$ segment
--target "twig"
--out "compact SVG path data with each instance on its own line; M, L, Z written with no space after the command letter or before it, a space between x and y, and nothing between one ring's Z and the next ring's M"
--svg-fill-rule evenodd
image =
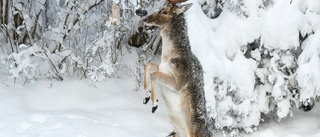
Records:
M53 67L55 71L54 73L55 73L58 78L58 80L62 81L63 79L60 75L58 70L57 69L55 65L49 57L47 53L45 52L43 52L44 54L48 59L50 63Z

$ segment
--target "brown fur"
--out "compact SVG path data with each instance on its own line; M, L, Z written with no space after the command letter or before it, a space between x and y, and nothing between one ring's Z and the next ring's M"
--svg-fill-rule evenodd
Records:
M210 130L209 122L206 110L203 83L203 74L201 64L191 51L186 29L184 17L182 13L186 11L191 5L180 6L172 5L167 5L167 6L146 18L145 22L152 25L157 26L161 28L161 35L163 40L161 62L159 66L150 62L146 64L145 68L144 79L145 80L144 85L145 90L151 90L151 99L153 107L152 112L157 108L157 103L156 90L161 89L161 94L166 105L169 117L175 129L173 137L212 137L212 133Z

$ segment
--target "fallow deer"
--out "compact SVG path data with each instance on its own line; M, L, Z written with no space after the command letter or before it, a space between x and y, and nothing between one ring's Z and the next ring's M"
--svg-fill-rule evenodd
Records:
M178 5L179 2L183 2L187 0L167 0L167 4L158 11L148 16L144 21L148 25L156 26L161 28L162 46L161 61L159 66L150 62L145 65L144 80L144 88L147 92L147 97L143 100L145 105L149 100L151 91L152 112L154 113L158 106L158 102L156 90L161 90L161 95L166 105L168 114L174 129L170 136L177 137L213 137L211 126L211 124L207 115L204 88L203 72L201 64L194 54L192 53L188 36L186 21L184 17L184 12L188 10L193 4Z

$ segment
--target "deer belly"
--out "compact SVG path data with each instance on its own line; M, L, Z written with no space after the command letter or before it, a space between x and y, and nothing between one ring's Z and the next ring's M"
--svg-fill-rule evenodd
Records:
M167 107L167 112L172 124L177 131L180 136L187 136L184 134L189 132L188 124L189 125L187 121L189 121L187 116L187 112L184 109L182 102L184 102L181 94L175 91L168 91L171 89L164 89L163 93L162 91L162 96L164 99L165 103Z

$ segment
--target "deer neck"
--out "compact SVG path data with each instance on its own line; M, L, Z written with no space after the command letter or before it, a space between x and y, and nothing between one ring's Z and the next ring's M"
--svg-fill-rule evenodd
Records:
M172 56L174 53L175 46L173 40L171 39L168 31L169 31L165 26L164 29L163 27L161 31L162 43L162 47L161 62L166 62L170 59L168 58L172 58Z
M172 18L170 22L161 29L162 45L162 52L161 59L162 59L166 60L168 57L177 56L177 54L185 53L191 51L190 46L187 29L186 22L183 14L182 14Z

